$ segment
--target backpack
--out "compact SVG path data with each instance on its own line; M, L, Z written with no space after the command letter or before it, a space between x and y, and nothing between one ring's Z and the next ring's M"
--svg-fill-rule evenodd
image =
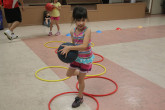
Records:
M0 30L4 29L3 28L3 21L2 10L0 10Z

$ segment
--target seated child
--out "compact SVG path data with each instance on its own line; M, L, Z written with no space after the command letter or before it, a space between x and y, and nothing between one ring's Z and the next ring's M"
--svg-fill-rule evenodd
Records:
M50 15L49 12L46 12L46 14L44 18L44 25L48 27L50 27L50 21L51 23L50 19Z

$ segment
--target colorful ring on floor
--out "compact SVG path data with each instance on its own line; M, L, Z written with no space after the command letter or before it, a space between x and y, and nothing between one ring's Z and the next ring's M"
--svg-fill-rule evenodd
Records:
M55 80L49 80L41 78L36 74L42 70L49 68L60 68L69 69L67 67L59 66L47 66L49 67L45 67L40 69L35 72L35 77L39 79L40 80L48 82L54 82L63 81L69 78L70 77L63 78L65 79ZM106 68L102 65L97 63L93 63L93 64L101 66L104 70L105 71L99 74L93 75L86 75L87 77L92 76L98 76L102 75L106 73Z
M50 42L46 42L44 45L45 47L50 48L59 48L57 47L50 47L46 45L49 43L55 42L66 43L65 41L48 41Z
M45 67L40 69L35 72L36 79L37 78L40 80L48 82L56 82L65 80L69 78L71 77L67 77L63 79L57 80L48 80L40 78L37 74L39 71L49 68L60 68L69 69L67 67L59 66L47 66L49 67Z
M61 93L55 96L49 101L48 105L48 109L51 110L51 109L50 105L53 100L57 97L61 95L62 95L70 93L79 93L77 92L63 92L65 93ZM85 94L85 95L90 97L96 101L97 105L97 106L96 110L99 110L99 104L98 100L94 97L90 95Z
M106 73L106 69L103 65L96 63L99 62L100 62L104 60L104 57L98 54L94 53L96 55L100 56L102 59L100 61L96 61L92 63L99 66L101 66L104 70L105 71L99 74L93 75L86 75L87 77L92 76L98 76L102 75ZM57 48L55 51L56 54L57 50Z
M91 42L91 47L94 47L95 46L93 42Z
M102 65L98 63L92 63L95 65L101 66L104 70L105 71L99 74L93 75L85 75L88 77L94 76L98 76L102 75L106 73L106 68Z
M56 49L55 52L57 54L58 49Z
M105 58L101 55L94 53L93 54L101 57L102 59L98 61L94 61L93 63L98 63L103 61L104 59Z
M111 79L104 77L98 76L96 77L87 77L84 79L95 78L102 78L110 81L114 83L116 87L116 89L112 92L105 94L91 94L84 92L83 93L83 94L88 95L101 97L99 96L106 96L110 95L114 93L118 90L118 86L116 82ZM77 90L79 90L78 85L78 81L76 85Z

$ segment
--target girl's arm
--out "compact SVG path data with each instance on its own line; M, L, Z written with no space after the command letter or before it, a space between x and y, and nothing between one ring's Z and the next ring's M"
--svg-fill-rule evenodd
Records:
M73 28L70 32L72 41L72 43L74 43L73 36L74 30Z
M58 4L60 5L56 7L54 6L56 8L60 11L61 9L61 4Z
M59 6L55 8L59 9L57 10L61 10L61 6Z
M48 23L48 18L45 18L45 21L47 25Z
M62 55L64 55L64 53L67 57L67 53L71 50L80 50L78 51L85 50L88 46L89 42L91 38L91 30L89 29L87 29L85 33L84 40L83 39L83 44L82 45L74 46L64 46L64 48L60 50Z
M24 10L24 5L23 0L19 0L19 1L21 4L22 10Z
M84 40L83 39L83 44L76 46L66 46L70 49L68 50L85 50L88 46L89 42L91 38L91 30L89 29L87 29L85 33Z

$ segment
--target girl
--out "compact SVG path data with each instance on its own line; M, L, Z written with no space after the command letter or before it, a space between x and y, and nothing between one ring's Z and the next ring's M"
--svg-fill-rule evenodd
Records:
M60 29L59 24L60 16L61 4L57 1L59 0L54 0L54 3L53 4L54 8L51 12L50 14L51 18L50 28L50 32L49 32L48 36L52 36L52 28L54 23L54 21L56 25L58 30L56 34L55 33L56 36L60 35L60 30L59 32Z
M91 46L91 30L84 24L86 24L87 16L87 11L85 8L81 7L75 7L73 11L73 16L72 14L73 20L74 20L76 24L76 28L72 29L70 33L71 33L72 42L76 45L74 46L63 46L65 47L61 50L60 50L62 55L64 55L64 53L67 57L67 53L71 50L78 50L79 52L78 57L75 61L71 63L66 75L68 76L66 77L77 76L79 83L79 93L72 105L73 108L79 107L82 102L83 104L83 93L85 86L84 79L86 75L92 68L92 64L94 57Z

